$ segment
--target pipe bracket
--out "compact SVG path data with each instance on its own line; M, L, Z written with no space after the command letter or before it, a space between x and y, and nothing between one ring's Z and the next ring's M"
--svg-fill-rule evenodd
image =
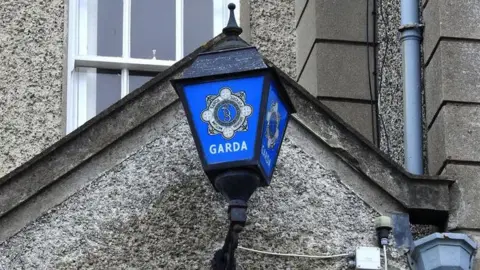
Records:
M422 29L426 26L423 24L415 23L411 23L409 24L405 24L400 26L398 30L401 32L408 30L418 30L416 29L424 30Z

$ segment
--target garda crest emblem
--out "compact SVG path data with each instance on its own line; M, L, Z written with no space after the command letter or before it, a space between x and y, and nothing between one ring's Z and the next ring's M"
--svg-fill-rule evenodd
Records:
M273 102L268 112L267 111L266 124L266 129L267 147L270 149L274 148L275 145L279 137L279 132L280 114L278 110L278 104L277 102Z
M221 134L226 139L232 139L237 131L247 131L248 127L247 118L252 115L253 110L252 106L246 104L246 96L245 92L241 91L237 93L233 93L229 88L222 88L217 95L207 95L206 100L207 107L201 114L201 119L208 124L208 134L211 135Z

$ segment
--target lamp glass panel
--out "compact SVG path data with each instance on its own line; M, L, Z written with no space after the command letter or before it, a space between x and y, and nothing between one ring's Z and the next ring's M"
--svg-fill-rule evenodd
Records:
M258 125L264 76L255 76L257 77L240 78L220 81L208 82L185 86L184 91L189 112L194 125L194 132L197 136L202 148L204 155L203 157L208 165L228 162L249 160L253 159L256 137L256 133Z
M267 107L264 124L262 130L262 143L260 157L260 163L267 177L267 182L271 178L278 156L280 147L282 142L283 134L285 133L288 119L288 113L284 104L280 99L276 87L271 83L268 96Z

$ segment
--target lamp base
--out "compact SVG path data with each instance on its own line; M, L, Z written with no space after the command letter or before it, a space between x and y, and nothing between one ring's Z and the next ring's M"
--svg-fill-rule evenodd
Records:
M228 201L239 201L248 202L249 198L260 184L260 176L256 173L252 171L246 170L231 170L218 174L215 179L214 184L215 188L225 196Z
M224 195L229 202L228 214L230 222L230 226L223 248L216 252L212 261L212 270L232 270L236 269L234 253L238 245L239 234L245 225L247 216L246 214L247 202L253 193L260 184L260 177L254 172L246 170L232 170L219 174L215 179L214 184L216 189Z
M215 179L215 188L224 195L229 202L228 212L230 221L236 223L244 225L246 221L246 214L247 202L256 189L260 184L260 177L256 173L246 170L232 170L219 174Z

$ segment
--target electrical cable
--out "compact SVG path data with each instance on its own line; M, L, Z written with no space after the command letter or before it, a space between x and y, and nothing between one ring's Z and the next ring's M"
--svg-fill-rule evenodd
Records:
M372 133L375 134L373 129L375 122L375 111L373 107L373 98L371 77L370 60L370 48L371 47L367 46L367 67L368 73L369 91L371 103L371 111ZM383 69L385 65L385 61L389 45L386 38L388 31L385 31L384 38L383 38L386 43L386 48L385 53L382 60L382 64L379 76L379 82L378 91L376 95L377 105L380 101L381 86L383 79ZM391 155L390 146L390 142L388 134L384 120L382 115L379 111L377 114L380 120L380 124L381 124L384 132L386 143L387 148L387 152L389 156ZM369 41L369 1L367 1L366 16L366 36L367 44ZM382 2L383 1L379 0L379 4L381 13L381 16L385 26L389 25L385 19L383 9Z
M383 245L384 257L384 270L388 270L387 263L387 252L386 245Z
M349 257L353 255L351 254L345 253L341 254L329 255L314 255L294 254L278 253L272 252L262 251L244 247L240 246L236 248L243 250L257 253L261 254L277 256L290 257L301 257L305 258L324 259L328 259L344 257Z
M370 60L369 29L369 0L367 0L366 11L366 37L367 47L366 45L367 51L367 63L368 81L369 87L370 101L371 115L371 119L372 135L373 137L372 139L374 142L376 137L375 132L375 111L373 106L374 98L373 99L374 94L372 93L373 89L372 88L371 75Z
M376 218L375 219L375 229L376 229L379 247L383 247L384 267L385 270L389 269L388 268L387 255L387 247L389 243L389 235L393 227L392 219L388 216L380 216Z
M379 11L380 18L382 19L384 26L384 34L382 40L384 42L385 46L384 54L381 61L381 66L380 71L378 75L378 79L379 83L378 86L377 99L380 104L381 99L384 70L386 60L390 47L390 43L388 39L388 32L390 24L388 19L385 15L383 4L383 0L378 0ZM389 136L386 127L382 114L378 113L380 119L380 123L383 129L386 142L387 152L389 156L391 155L390 142Z

